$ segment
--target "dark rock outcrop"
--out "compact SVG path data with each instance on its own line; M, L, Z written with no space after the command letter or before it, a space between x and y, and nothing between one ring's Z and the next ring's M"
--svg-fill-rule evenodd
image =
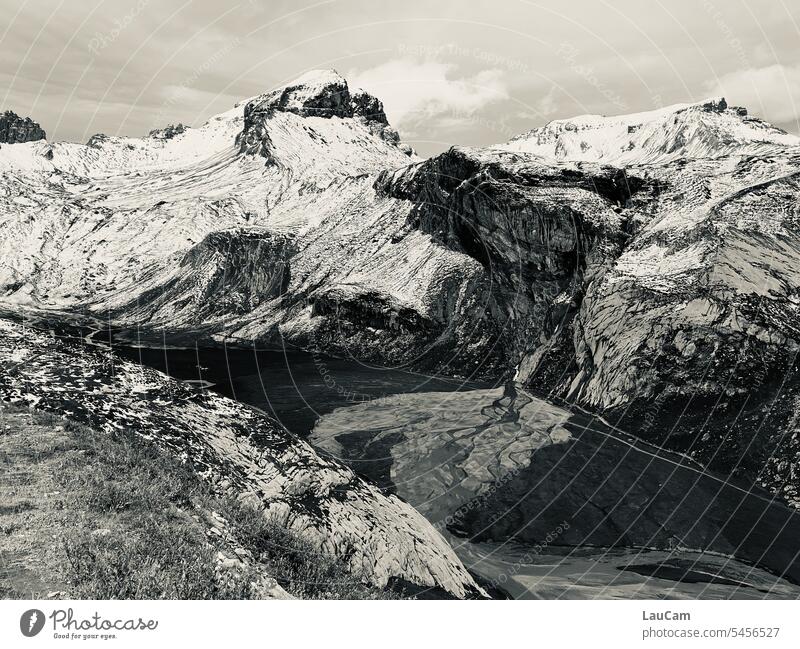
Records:
M151 130L148 137L164 140L169 140L186 131L189 127L179 123L174 125L170 124L164 128Z
M0 143L21 143L46 139L46 134L39 124L35 122L29 117L22 118L12 111L6 111L0 115Z
M350 106L352 111L352 115L363 117L369 121L379 123L384 125L388 125L388 121L381 101L372 95L360 89L350 93Z

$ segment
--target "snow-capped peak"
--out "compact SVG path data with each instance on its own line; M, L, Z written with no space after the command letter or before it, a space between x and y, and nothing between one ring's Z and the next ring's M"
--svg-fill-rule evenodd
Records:
M716 157L736 153L750 153L767 148L800 145L800 139L756 118L749 116L745 108L729 107L724 97L715 97L698 102L677 104L649 111L616 116L588 115L556 120L514 138L499 147L508 150L526 152L558 160L607 162L621 164L664 162L678 158Z
M245 117L279 111L292 113L306 117L321 117L325 118L338 117L363 117L369 121L388 124L380 100L361 90L351 92L346 80L336 70L311 70L295 80L279 88L256 97L247 103L245 110Z
M365 156L372 158L377 149L382 149L381 158L388 152L393 159L398 152L410 156L414 151L400 145L398 133L389 126L381 102L373 96L361 90L351 92L346 80L334 70L314 70L303 75L293 82L250 100L244 107L244 126L237 139L241 152L262 155L272 162L297 169L305 164L296 158L320 159L320 155L337 156L339 148L344 160L353 160ZM328 153L319 150L321 145Z

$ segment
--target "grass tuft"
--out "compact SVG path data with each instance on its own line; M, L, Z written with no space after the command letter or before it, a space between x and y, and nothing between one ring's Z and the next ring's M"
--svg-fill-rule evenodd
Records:
M151 519L137 532L113 533L95 538L89 534L75 534L64 539L65 551L69 564L68 573L75 597L86 599L244 599L252 595L250 575L245 570L235 579L219 580L215 571L214 553L198 530L188 525L173 522L159 523Z

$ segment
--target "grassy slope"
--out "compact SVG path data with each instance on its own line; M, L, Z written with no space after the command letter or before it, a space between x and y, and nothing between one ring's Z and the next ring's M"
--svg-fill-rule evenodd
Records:
M142 439L123 433L110 436L50 415L0 406L0 522L0 598L65 597L107 599L180 599L288 597L361 599L395 597L390 593L365 586L339 562L322 555L299 537L235 501L216 499L202 479L172 457Z

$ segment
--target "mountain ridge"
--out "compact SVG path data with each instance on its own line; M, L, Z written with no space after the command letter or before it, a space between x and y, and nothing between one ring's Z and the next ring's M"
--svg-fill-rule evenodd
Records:
M682 158L718 157L732 153L769 151L771 145L788 146L800 146L800 139L757 118L749 116L746 107L729 107L724 97L716 97L695 102L678 104L643 112L613 116L585 115L556 120L517 136L500 146L509 150L528 152L559 160L603 162L628 165L661 162Z

